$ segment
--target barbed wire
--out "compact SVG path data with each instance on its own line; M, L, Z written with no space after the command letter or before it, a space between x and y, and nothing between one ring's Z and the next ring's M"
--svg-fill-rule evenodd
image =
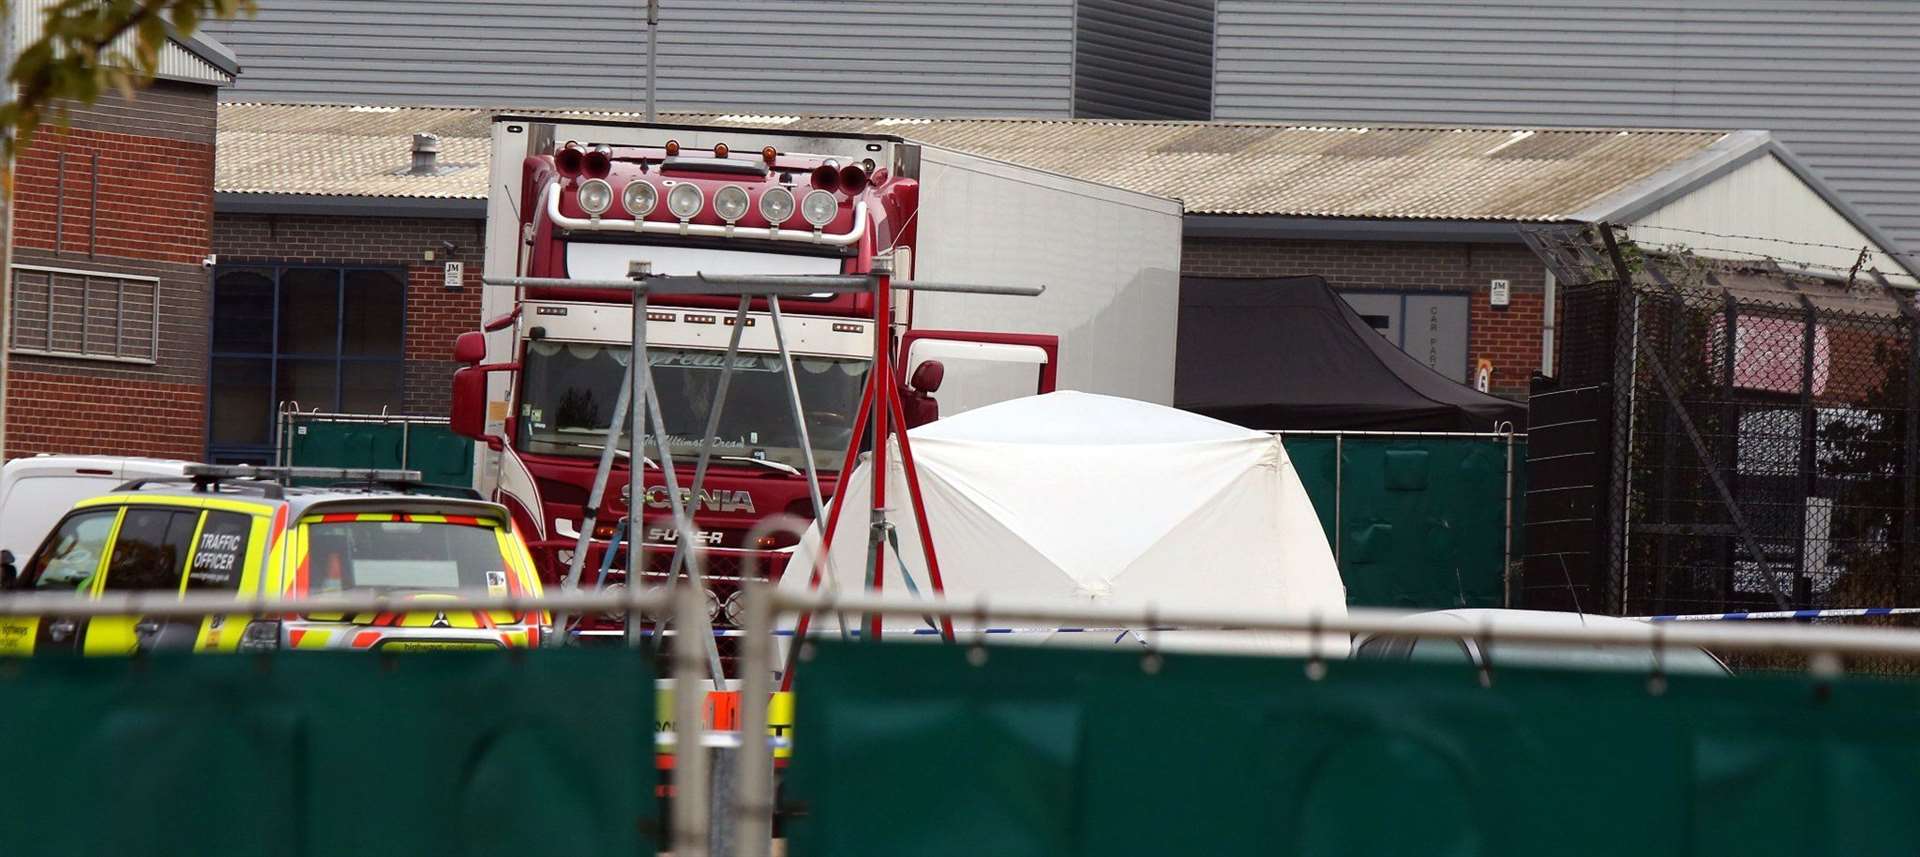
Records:
M1682 233L1729 240L1746 240L1794 246L1841 250L1857 255L1864 250L1872 254L1920 260L1920 252L1891 250L1869 246L1850 246L1832 243L1733 233L1723 233L1679 227L1632 223L1616 225L1628 229L1640 229Z
M1757 251L1731 248L1648 241L1635 241L1642 246L1672 250L1677 249L1708 253L1728 253L1751 257L1755 260L1766 260L1785 266L1808 269L1827 270L1842 274L1865 273L1850 266L1842 266L1796 259Z

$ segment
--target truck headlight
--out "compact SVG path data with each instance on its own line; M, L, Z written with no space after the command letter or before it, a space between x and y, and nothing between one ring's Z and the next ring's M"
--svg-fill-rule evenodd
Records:
M715 213L724 221L730 224L736 222L748 212L750 205L750 197L745 189L737 185L728 185L716 192L713 205Z
M792 217L795 207L795 200L791 191L783 187L774 187L763 194L759 203L759 209L763 217L772 225L777 227Z
M682 183L674 186L668 193L667 204L670 212L676 217L682 220L687 220L699 214L705 204L704 193L698 186L688 183Z
M608 211L612 204L613 196L610 185L603 179L589 179L579 185L577 197L580 205L590 216L597 217Z
M824 228L838 214L839 202L832 193L822 190L813 190L806 195L802 202L802 215L804 220L816 229Z
M658 201L658 192L651 183L636 179L626 186L622 194L622 204L627 213L636 219L643 218L654 210Z

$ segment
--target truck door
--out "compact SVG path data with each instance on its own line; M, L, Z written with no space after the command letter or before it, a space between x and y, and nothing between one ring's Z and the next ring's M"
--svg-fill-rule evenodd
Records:
M1054 391L1057 377L1058 337L1049 335L994 333L971 331L911 330L902 337L901 347L906 421L910 427L1000 401Z

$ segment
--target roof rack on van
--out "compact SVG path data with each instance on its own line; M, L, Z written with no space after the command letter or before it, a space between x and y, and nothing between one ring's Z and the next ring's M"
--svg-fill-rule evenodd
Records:
M191 482L194 491L203 492L230 483L260 488L268 498L279 499L295 479L314 479L402 488L417 487L423 484L422 474L417 470L313 467L271 467L247 465L214 465L196 464L182 467L183 475L178 478L166 477L137 479L119 486L115 491L136 491L150 484Z

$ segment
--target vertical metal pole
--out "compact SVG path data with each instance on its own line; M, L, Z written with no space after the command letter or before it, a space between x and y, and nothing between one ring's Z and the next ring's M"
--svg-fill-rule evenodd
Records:
M800 396L793 362L784 335L779 295L770 295L768 299L774 330L776 342L788 388L789 399L802 451L812 506L815 516L816 526L824 521L825 514L815 458Z
M1899 515L1901 523L1901 561L1900 578L1895 590L1895 603L1910 604L1920 572L1920 535L1916 529L1916 515L1920 515L1920 430L1920 313L1913 312L1912 297L1899 293L1895 299L1900 302L1908 325L1907 335L1905 387L1901 420L1903 429L1902 458L1902 497Z
M1735 397L1738 319L1738 303L1732 292L1724 292L1723 307L1725 336L1722 345L1722 369L1720 381L1722 446L1720 460L1721 472L1738 475L1738 459L1740 440L1740 410ZM1734 591L1734 573L1735 537L1721 536L1715 539L1718 570L1716 600L1721 606L1714 608L1721 611L1731 610L1730 600ZM1739 484L1736 478L1730 488L1737 493Z
M702 740L705 729L706 688L703 679L704 666L697 647L686 639L693 627L704 623L705 607L701 591L692 586L674 587L675 626L682 631L673 646L675 733L672 812L672 850L676 857L704 857L708 850L709 777L706 750ZM629 539L629 557L637 553L635 539ZM638 625L630 619L627 624L630 630Z
M870 516L870 543L879 549L870 549L872 574L870 588L873 595L878 596L883 590L886 553L883 547L872 541L881 538L886 521L886 489L888 473L887 447L889 407L887 403L897 394L891 366L891 332L890 277L884 275L874 277L876 330L875 358L872 370L879 381L873 412L873 451L871 461L872 482ZM881 638L884 616L875 612L869 617L868 626L871 640L877 642Z
M5 210L0 213L0 458L4 458L6 414L6 380L12 343L11 318L14 294L13 258L14 206L14 160L10 155L0 167L5 170L5 180L0 186L9 189L0 198ZM14 27L4 23L0 28L0 61L4 61L4 67L12 69L15 56ZM9 143L16 138L9 126L0 132ZM8 98L14 97L15 87L8 85L4 88Z
M1603 608L1624 615L1627 578L1628 507L1630 468L1638 345L1638 297L1631 272L1620 251L1610 223L1595 224L1616 276L1613 370L1614 406L1608 502L1607 565L1601 587Z
M1505 518L1502 577L1503 581L1503 607L1512 607L1512 539L1514 523L1513 507L1514 499L1514 468L1515 434L1510 425L1506 437L1506 464L1504 512Z
M1344 451L1344 434L1336 434L1334 439L1336 447L1333 543L1334 554L1336 561L1336 569L1340 567L1341 546L1344 540L1342 534L1342 502Z
M646 21L648 40L647 55L645 109L646 122L652 123L657 121L656 104L657 35L659 16L659 0L647 0Z
M647 260L636 260L629 263L628 275L635 283L632 299L631 333L627 398L627 423L633 427L629 451L627 517L627 590L636 597L641 590L643 555L641 543L644 483L645 436L642 431L642 410L646 401L650 376L644 364L647 357L645 346L647 290L645 282L651 275L651 263ZM629 647L637 647L641 640L639 624L633 620L633 612L629 611L624 625L626 642ZM610 438L608 447L616 446L615 440ZM669 485L669 494L678 487ZM576 563L582 558L576 553Z
M762 857L769 852L772 836L772 752L768 742L770 698L772 693L774 607L772 584L763 581L745 580L744 607L745 634L741 662L741 735L739 785L733 806L737 819L735 827L738 842L745 845L739 857ZM800 642L797 637L792 644L797 648Z
M1801 444L1799 458L1802 481L1802 491L1800 507L1800 537L1797 542L1799 562L1794 570L1793 597L1797 606L1810 604L1812 596L1809 572L1817 564L1824 568L1826 557L1809 557L1810 546L1806 524L1808 503L1818 492L1817 425L1814 396L1814 355L1817 332L1817 311L1810 299L1802 292L1799 296L1804 312L1801 406L1800 423Z

